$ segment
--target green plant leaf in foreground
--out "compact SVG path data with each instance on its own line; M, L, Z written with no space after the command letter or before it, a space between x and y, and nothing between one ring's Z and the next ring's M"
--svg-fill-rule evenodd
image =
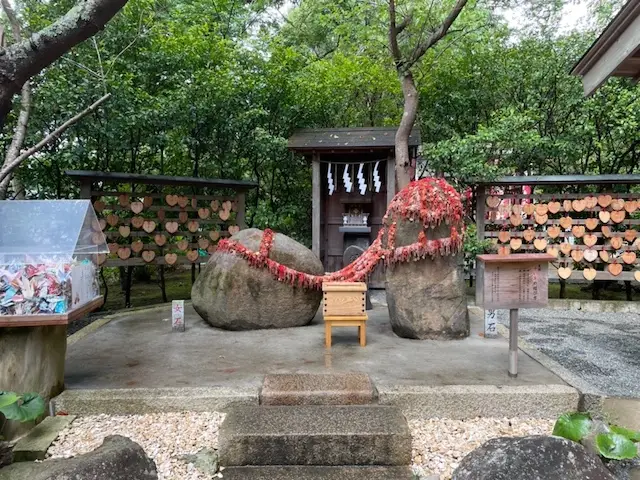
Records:
M565 413L558 418L554 426L552 434L558 436L569 439L573 441L578 442L584 438L590 431L592 421L587 414L577 413Z
M8 420L13 420L21 422L27 422L35 420L45 412L45 403L43 398L39 395L35 393L26 393L19 397L18 401L1 409L2 412Z
M616 460L631 459L637 456L637 448L635 444L625 436L618 433L609 433L607 434L599 434L596 438L596 444L598 451L603 457Z
M633 442L640 442L640 431L636 431L628 429L614 425L610 425L610 430L615 433L622 435L627 438Z
M13 392L0 391L0 410L4 408L17 402L19 397Z

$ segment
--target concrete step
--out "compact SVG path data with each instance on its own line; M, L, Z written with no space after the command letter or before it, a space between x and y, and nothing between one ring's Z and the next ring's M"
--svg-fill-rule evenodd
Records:
M221 464L225 466L308 465L337 466L346 465L374 465L405 466L411 463L411 438L407 422L399 408L373 405L369 406L269 406L234 408L228 413L220 429L219 446Z
M250 467L228 467L222 472L224 480L373 480L411 480L415 478L410 467L388 466L371 466L367 467L349 466L272 466Z
M376 399L376 391L368 375L360 372L338 372L326 374L266 374L260 394L260 404L265 405L362 405L374 403Z

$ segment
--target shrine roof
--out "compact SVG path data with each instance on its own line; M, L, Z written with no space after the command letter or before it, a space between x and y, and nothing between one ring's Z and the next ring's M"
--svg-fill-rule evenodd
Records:
M394 148L397 128L381 127L361 127L357 128L302 129L295 131L288 141L288 148L295 151L361 150L366 149L374 150ZM409 145L416 148L421 142L419 129L414 127L409 138Z

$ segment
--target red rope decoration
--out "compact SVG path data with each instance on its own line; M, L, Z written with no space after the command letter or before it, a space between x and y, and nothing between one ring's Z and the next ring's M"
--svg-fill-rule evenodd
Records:
M380 230L376 239L364 253L349 265L339 271L323 275L312 275L292 269L269 258L269 253L273 245L274 232L265 228L258 252L251 251L237 241L222 239L218 244L217 251L238 255L246 260L254 268L266 268L278 280L298 287L320 289L324 281L340 281L357 282L365 280L379 262L384 261L386 265L431 257L455 254L461 250L463 241L463 208L460 196L456 190L443 179L425 178L411 183L397 194L391 202L383 219L383 226ZM395 247L397 220L406 219L421 223L425 229L434 228L443 223L450 225L450 237L429 240L423 230L419 233L417 242L403 247ZM383 247L383 237L387 234L387 245Z

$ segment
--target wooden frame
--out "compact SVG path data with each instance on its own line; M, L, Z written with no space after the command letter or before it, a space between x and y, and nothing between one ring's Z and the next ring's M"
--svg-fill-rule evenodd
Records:
M21 315L12 315L0 316L0 327L6 328L23 327L51 326L58 325L67 325L83 317L89 313L101 307L104 302L104 296L99 296L94 299L81 305L76 306L64 314Z
M332 327L358 327L359 342L361 346L366 346L366 323L368 316L366 313L366 297L367 285L362 282L327 282L323 284L323 314L325 325L325 344L326 348L330 348L332 343Z

